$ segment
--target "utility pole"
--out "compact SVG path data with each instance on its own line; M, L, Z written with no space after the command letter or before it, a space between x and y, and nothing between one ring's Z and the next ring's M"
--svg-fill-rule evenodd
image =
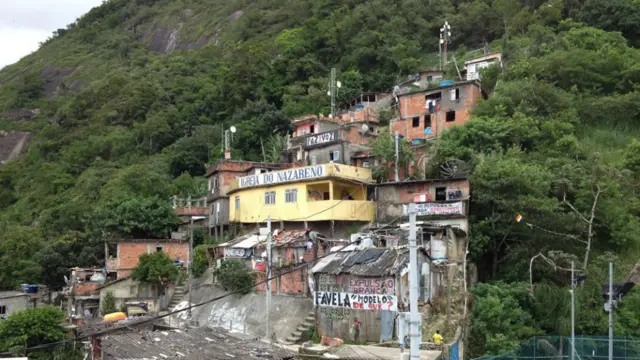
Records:
M192 283L189 278L192 273L193 265L193 214L190 217L190 229L189 252L188 274L187 278L188 284L189 303L188 308L188 318L191 319L192 313L191 307L192 301Z
M330 80L328 94L331 99L331 112L330 117L337 117L337 102L336 97L337 99L338 90L341 86L341 82L336 80L336 69L332 67L330 75Z
M609 264L609 325L609 352L608 356L609 360L613 360L613 331L614 333L613 324L613 264L611 261Z
M447 58L448 46L450 39L451 34L450 30L451 28L447 21L446 20L444 25L440 30L440 40L439 42L441 46L442 46L444 51L441 57L442 66L441 69L447 64Z
M572 260L571 265L571 360L574 360L575 352L575 282L574 267L574 263Z
M267 219L267 253L266 276L267 280L266 285L266 334L267 340L271 341L270 330L269 325L270 316L271 290L270 282L271 274L271 240L272 242L271 233L271 216L269 215Z
M410 360L420 360L421 329L420 328L421 324L420 317L418 310L418 297L419 289L417 263L416 223L416 216L415 203L410 203L409 208L410 225L408 242L409 248L409 278L410 300L409 304L410 308L409 337L410 335Z
M399 182L398 164L399 162L399 134L397 130L395 133L394 139L395 143L395 182Z

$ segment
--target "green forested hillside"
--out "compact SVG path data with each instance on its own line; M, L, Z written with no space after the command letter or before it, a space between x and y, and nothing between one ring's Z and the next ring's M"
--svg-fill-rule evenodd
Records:
M616 261L616 280L623 281L640 256L640 141L640 49L640 2L636 0L285 0L109 0L65 29L59 29L37 52L0 71L0 111L40 108L39 116L30 121L0 120L0 130L29 130L36 134L26 155L0 169L0 289L37 281L60 286L66 267L100 264L103 239L116 236L162 236L175 221L168 198L173 195L198 195L205 164L220 158L222 129L235 124L234 156L261 161L261 138L270 149L286 131L290 117L307 113L329 113L326 84L330 68L335 66L344 85L339 96L343 100L361 91L388 90L406 75L437 64L439 29L446 19L452 26L452 51L459 65L486 46L503 53L506 63L502 73L487 74L482 86L494 90L467 125L448 131L438 144L436 163L455 158L472 164L472 227L470 257L477 264L480 283L474 291L472 355L508 350L533 334L566 334L568 330L567 268L571 259L588 278L579 292L578 334L606 334L606 320L598 285L605 279L607 261ZM615 325L619 335L640 335L640 290L634 290L625 300ZM540 253L533 266L534 292L529 292L529 259ZM516 212L524 215L524 222L515 223ZM452 63L447 69L451 79L456 71Z

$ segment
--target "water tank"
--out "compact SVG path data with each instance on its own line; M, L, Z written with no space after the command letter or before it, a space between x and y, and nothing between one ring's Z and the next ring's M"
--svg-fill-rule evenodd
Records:
M26 293L29 294L37 294L39 286L40 285L28 285L26 289Z
M454 82L450 80L443 80L445 81L441 81L439 84L440 87L450 86L454 84Z

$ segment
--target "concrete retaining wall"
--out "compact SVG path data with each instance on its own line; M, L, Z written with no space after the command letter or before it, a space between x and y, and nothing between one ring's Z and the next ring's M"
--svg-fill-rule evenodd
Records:
M260 337L266 337L266 304L265 295L252 293L244 296L233 295L193 309L193 320L198 322L199 326L231 328L232 331L243 332ZM310 298L277 295L273 295L269 312L271 333L275 332L276 338L284 341L304 320L313 309L313 304ZM226 294L226 292L209 281L193 286L192 303L197 304ZM187 307L189 297L187 293L182 302L171 311L175 311ZM169 320L174 327L179 318L172 314ZM186 314L180 313L182 321L186 320Z

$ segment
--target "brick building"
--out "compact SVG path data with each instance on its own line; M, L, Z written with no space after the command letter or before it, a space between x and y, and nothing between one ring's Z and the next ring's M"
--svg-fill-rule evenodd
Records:
M161 251L164 252L177 263L185 263L189 261L189 240L173 239L122 239L110 241L105 243L105 255L107 272L109 277L113 277L115 272L115 278L120 278L129 276L134 268L138 266L140 255Z
M306 263L312 266L313 260L324 254L324 236L309 229L303 229L299 230L277 230L273 231L272 246L272 277L276 277L271 283L271 289L274 294L281 294L300 295L309 296L309 291L308 280L309 268L304 266L292 271L292 268ZM255 247L254 254L263 258L266 256L266 242L262 242ZM266 273L263 266L257 270L257 282L266 280ZM260 284L256 286L256 291L266 291L266 284Z
M423 143L425 139L435 138L443 131L454 126L462 125L469 120L471 111L482 98L480 83L476 80L453 83L435 88L405 93L398 95L400 117L391 121L391 133L397 132L415 144Z
M281 168L285 165L270 163L261 163L248 161L234 160L220 160L219 162L208 168L206 172L207 184L207 203L209 222L209 234L223 237L225 230L229 228L229 197L227 193L234 180L239 177L257 173L258 174Z
M106 279L102 269L98 268L71 268L70 273L69 280L61 293L63 303L66 303L66 307L68 319L75 324L87 323L98 320L99 312L99 293L97 289L105 283Z
M287 142L287 146L282 155L282 161L302 166L321 164L332 162L350 165L358 164L353 156L369 149L367 144L378 136L379 128L379 120L375 109L368 107L354 111L350 111L333 118L313 115L309 115L292 120L291 124L295 129Z

